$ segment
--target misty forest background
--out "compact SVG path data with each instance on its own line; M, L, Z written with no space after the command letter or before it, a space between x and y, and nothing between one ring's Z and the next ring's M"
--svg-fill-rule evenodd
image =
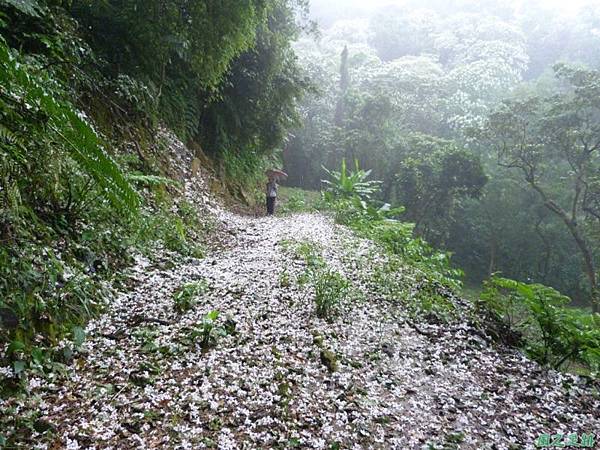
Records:
M215 224L185 195L186 177L176 164L212 174L210 190L235 205L264 205L265 170L282 165L289 174L287 186L327 191L314 205L424 273L422 286L437 285L458 293L462 284L475 303L482 299L491 304L500 322L517 316L535 325L535 340L546 339L533 357L548 364L548 348L553 345L555 368L585 352L588 366L597 368L600 360L598 317L598 269L600 247L600 10L592 5L569 16L538 2L527 2L526 8L499 1L407 1L402 5L366 9L355 3L297 0L104 0L0 0L0 351L16 376L53 360L72 360L72 354L55 347L66 338L82 345L87 321L101 312L128 283L123 271L141 254L158 259L164 249L186 259L206 256ZM297 191L281 209L281 214L308 206L311 195ZM423 296L425 305L450 305L434 288ZM172 154L184 147L194 156L182 163ZM17 389L9 376L8 388L0 383L1 394ZM332 287L335 302L345 295Z
M370 8L351 2L344 8L334 2L312 2L312 13L323 24L319 34L301 37L293 46L300 66L315 84L300 106L303 125L294 131L284 149L284 159L292 184L310 189L319 189L324 167L338 167L344 157L351 166L356 158L364 169L372 169L372 178L383 181L379 201L406 207L402 219L416 224L415 233L434 245L452 252L454 264L465 270L467 285L476 286L495 271L522 281L543 283L570 295L578 305L589 305L593 290L597 290L597 265L600 249L600 123L600 77L596 70L600 61L600 11L591 5L574 14L565 14L542 2L527 2L521 6L507 2L437 1L433 0Z
M581 433L582 447L598 424L600 357L600 13L597 2L567 11L544 1L411 0L370 4L356 0L0 0L0 447L139 447L234 448L234 441L259 448L348 448L352 447L445 448L526 447L544 433L565 430ZM264 217L266 170L281 167L290 175L279 191L277 217Z

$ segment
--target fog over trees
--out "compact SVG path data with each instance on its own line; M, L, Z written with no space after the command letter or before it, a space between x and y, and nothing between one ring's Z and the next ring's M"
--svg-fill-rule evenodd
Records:
M0 448L39 449L217 448L222 449L509 449L541 447L594 447L600 423L600 0L405 0L0 0Z
M559 2L441 1L433 0L415 2L311 2L311 16L319 25L319 32L303 35L294 45L300 65L315 87L301 104L302 126L294 131L283 152L293 185L316 189L325 175L321 167L338 168L342 160L358 160L362 168L373 170L372 178L384 181L378 201L406 207L402 219L415 223L415 234L452 253L454 263L465 270L468 284L477 284L494 272L523 281L541 283L555 287L585 306L597 299L598 259L600 255L600 76L600 9L592 2Z

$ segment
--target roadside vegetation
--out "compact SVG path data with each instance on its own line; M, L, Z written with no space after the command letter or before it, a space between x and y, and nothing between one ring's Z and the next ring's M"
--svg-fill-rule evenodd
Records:
M572 371L594 377L600 375L600 318L584 309L571 305L571 300L554 289L540 284L524 283L494 275L484 282L480 289L472 289L467 301L458 299L463 291L463 272L453 266L451 254L437 251L421 238L414 236L414 225L400 220L405 208L392 206L373 200L381 183L369 179L370 172L360 169L357 161L353 170L349 170L344 160L339 171L326 171L330 178L323 181L327 188L316 202L314 192L306 192L306 197L323 212L331 214L337 223L348 226L360 237L367 238L378 244L388 257L385 261L364 261L370 268L370 284L386 300L400 302L410 311L415 321L451 323L457 320L466 320L479 326L499 343L520 348L531 358L548 367ZM316 248L309 243L299 243L295 251L306 262L307 274L300 279L300 283L313 282L316 290L317 311L328 311L348 295L346 282L336 273L331 273ZM308 200L301 199L302 190L295 190L294 204L305 205ZM295 209L309 213L313 207Z
M202 208L186 199L185 174L202 162L219 179L230 196L243 199L244 192L253 189L267 167L277 159L276 152L290 124L295 123L295 104L308 85L299 73L290 44L303 25L304 2L282 1L218 2L207 10L200 1L187 9L173 3L138 1L92 3L84 1L0 0L0 234L0 359L13 365L17 374L48 362L68 363L68 358L51 350L65 339L80 341L87 320L98 315L113 297L113 287L128 287L120 273L140 254L152 259L163 250L175 258L202 258L214 224ZM180 162L172 144L174 137L195 150L196 161ZM191 305L184 293L177 300L177 307L183 311Z

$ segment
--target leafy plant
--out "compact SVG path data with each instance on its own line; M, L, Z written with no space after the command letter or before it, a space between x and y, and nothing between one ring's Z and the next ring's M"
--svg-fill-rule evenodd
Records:
M218 324L217 320L220 314L216 309L206 314L202 319L201 323L194 326L190 333L190 337L195 340L199 341L202 348L206 350L216 345L219 338L225 336L227 333L226 329Z
M80 328L88 319L96 314L109 293L94 281L82 264L69 263L57 257L52 251L46 250L45 259L40 261L31 249L22 254L17 265L10 261L14 257L8 249L0 249L0 273L7 278L0 282L0 289L6 294L0 301L0 312L3 327L0 333L0 339L5 342L9 342L7 357L16 360L23 360L36 346L47 345L55 345L64 337L73 335L75 342L81 341ZM42 276L39 270L44 271Z
M355 169L348 172L345 158L343 159L340 171L331 171L324 167L322 167L325 172L329 176L330 180L321 180L327 187L327 191L331 193L334 198L347 198L358 197L363 200L369 200L373 194L377 193L380 189L381 181L367 180L371 174L371 170L363 171L359 166L358 160L355 158Z
M397 255L389 254L384 265L380 261L370 264L369 275L365 280L373 290L379 293L383 299L393 302L399 302L403 304L408 314L415 320L433 320L446 323L451 322L457 318L457 309L451 299L451 290L443 284L433 278L431 270L427 271L422 270Z
M143 186L180 186L180 183L172 179L166 177L154 175L150 175L138 173L129 173L126 177L129 182L137 184Z
M306 266L309 270L313 270L324 266L325 263L320 253L320 249L315 243L308 241L304 241L297 244L295 251L296 255L305 262Z
M346 278L336 271L329 269L320 269L313 276L313 283L315 294L316 312L319 317L331 320L335 315L341 302L350 292L350 283Z
M39 17L42 10L42 8L37 0L1 0L0 4L3 4L11 6L15 8L20 12L26 15L35 17Z
M404 211L404 207L391 207L391 205L386 203L378 207L356 196L344 199L330 200L329 205L334 210L336 222L351 226L356 229L361 229L366 230L372 227L373 223L391 222L392 218L398 216Z
M293 188L281 186L278 194L279 210L284 213L312 212L318 209L319 204L321 201L321 193L317 191L310 191L297 188Z
M65 100L61 99L57 89L33 70L28 70L27 66L20 63L18 56L7 46L5 41L0 38L0 80L5 90L1 97L3 117L3 123L26 124L26 128L21 130L10 130L4 133L18 143L16 136L22 135L27 136L28 128L36 129L41 125L49 132L67 154L76 161L83 171L102 187L101 192L118 208L129 213L136 211L139 204L139 196L128 182L119 167L103 148L100 138L81 113L77 111ZM21 163L26 159L26 148L15 146L9 149L3 146L3 150L7 150L10 158Z
M480 306L488 308L500 319L506 322L510 328L520 333L523 337L522 345L527 354L541 363L558 369L569 363L580 364L597 374L600 367L600 316L588 313L580 309L568 306L570 299L552 288L539 284L528 284L509 279L494 276L485 283L485 288L480 297Z
M461 285L462 271L451 266L449 254L437 251L422 239L414 237L414 224L402 222L396 219L404 212L404 207L393 207L388 204L378 206L354 193L350 188L345 196L330 195L325 199L335 214L336 222L346 225L355 231L358 235L370 239L379 244L387 252L390 263L385 269L374 267L374 278L378 278L389 299L409 299L407 307L416 317L434 317L438 320L448 321L456 317L455 305L451 299L452 291L458 291ZM395 271L410 271L414 278L413 286L407 287L398 282Z
M172 207L170 198L165 203L154 208L144 208L132 223L131 236L134 245L149 255L153 254L157 245L161 245L170 250L184 256L199 258L204 258L204 251L201 241L205 232L209 231L209 223L200 220L197 210L186 201L180 201L176 207Z
M188 283L181 286L173 293L173 297L175 310L181 313L190 310L195 305L197 297L208 291L208 284L204 281L197 281L199 282Z

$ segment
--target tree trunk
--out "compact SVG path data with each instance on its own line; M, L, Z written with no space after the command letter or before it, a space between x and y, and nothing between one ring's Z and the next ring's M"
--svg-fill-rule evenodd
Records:
M540 238L544 245L544 256L543 260L538 263L538 269L542 276L542 280L546 285L547 281L547 278L550 265L550 261L552 250L550 243L542 231L541 224L544 218L540 218L537 222L535 226L535 230Z
M565 222L577 244L584 259L584 268L590 285L591 295L590 301L593 313L597 313L600 312L600 300L599 296L598 283L594 261L592 253L587 243L580 233L577 224L565 217Z
M591 250L585 239L581 234L574 215L571 218L566 211L552 200L548 198L545 192L535 182L530 180L529 183L539 194L542 198L546 207L560 217L569 230L577 245L583 258L584 268L590 287L590 305L594 313L600 312L600 292L598 288L598 283L593 255Z
M341 53L340 72L340 95L336 107L335 117L334 119L336 126L340 127L343 125L345 114L345 96L347 91L349 87L350 82L348 66L348 50L346 45Z
M490 247L490 255L488 273L489 278L493 275L496 263L496 253L497 245L495 237L492 237Z

